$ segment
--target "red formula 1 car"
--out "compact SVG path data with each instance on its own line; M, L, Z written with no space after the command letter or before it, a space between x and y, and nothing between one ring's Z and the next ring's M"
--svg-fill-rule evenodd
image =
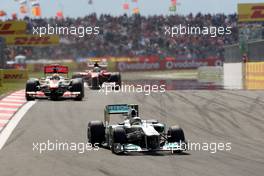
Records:
M110 86L116 89L120 89L121 87L121 76L119 72L108 72L105 68L105 66L98 66L100 65L96 62L93 66L92 69L84 71L85 72L77 72L73 74L72 78L82 78L88 85L91 89L98 89L102 88L106 83L108 87L109 86Z
M45 66L44 69L45 77L43 78L38 79L34 78L27 81L26 86L26 95L25 95L27 100L33 100L36 98L49 98L55 100L53 99L66 98L72 98L76 100L82 100L84 96L84 87L83 80L78 78L74 79L69 79L68 77L64 77L58 74L61 74L68 75L68 67L64 66L56 65L51 65L49 66Z

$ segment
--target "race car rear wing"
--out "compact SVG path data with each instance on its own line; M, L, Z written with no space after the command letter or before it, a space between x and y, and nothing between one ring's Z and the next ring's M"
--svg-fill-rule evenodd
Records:
M67 66L55 65L47 65L49 66L45 66L44 69L44 73L46 74L59 73L64 74L68 74L68 70L69 71Z
M103 58L92 58L90 59L89 59L87 63L87 67L90 69L94 67L95 65L95 63L97 63L99 67L100 65L100 67L105 69L109 66L108 65L107 59Z
M114 104L112 105L106 105L104 111L104 119L105 123L108 123L109 125L110 119L110 115L113 114L123 114L124 116L128 116L132 109L136 110L138 116L138 109L139 109L137 104Z

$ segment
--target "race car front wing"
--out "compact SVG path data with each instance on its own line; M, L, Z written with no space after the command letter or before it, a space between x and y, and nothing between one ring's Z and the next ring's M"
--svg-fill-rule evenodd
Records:
M137 145L131 144L118 144L114 146L117 153L126 152L148 152L153 151L151 152L166 151L171 151L172 153L178 151L186 151L187 149L187 144L185 142L173 143L169 143L167 142L162 146L156 149L144 148L141 147Z
M44 92L40 91L36 91L38 92L26 92L27 95L32 96L36 98L48 98L48 96L46 96ZM67 98L75 98L82 93L80 92L73 92L67 91L60 97Z

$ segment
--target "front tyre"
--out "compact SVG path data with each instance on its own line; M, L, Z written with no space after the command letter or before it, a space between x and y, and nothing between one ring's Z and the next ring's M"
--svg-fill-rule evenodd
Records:
M110 82L114 82L115 84L115 90L120 90L122 85L121 78L121 77L120 73L113 73L111 76L110 80L108 81Z
M71 85L72 83L71 91L74 92L78 92L81 94L78 94L75 98L75 100L80 101L83 99L84 95L84 84L82 78L75 78L77 79L73 79Z
M182 128L181 128L177 126L173 126L169 128L168 131L168 142L172 142L171 143L175 142L179 143L180 142L185 142L185 136L183 131Z
M177 126L173 126L169 128L168 131L167 136L168 134L168 142L171 143L176 143L180 144L181 143L185 143L185 138L184 131L182 130L183 129ZM183 151L181 150L176 150L176 153L180 153Z
M120 145L127 143L127 138L126 133L124 128L123 128L118 127L113 129L112 138L111 149L112 153L116 154L120 154L124 153L120 147L122 146Z
M31 95L30 95L26 92L37 92L37 88L38 82L35 80L28 80L26 84L26 90L25 97L27 101L31 101L35 100L35 97Z

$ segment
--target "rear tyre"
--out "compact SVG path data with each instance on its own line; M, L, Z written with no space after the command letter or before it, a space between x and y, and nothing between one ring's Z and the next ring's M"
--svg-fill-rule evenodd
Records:
M101 145L105 140L105 129L104 125L102 121L92 121L88 123L87 133L88 141L89 142L93 145L96 143L99 143Z
M124 128L117 128L119 127L113 129L112 140L111 149L112 153L119 154L125 153L123 151L117 150L117 146L119 146L126 143L127 141L126 133Z
M111 75L110 82L115 82L115 90L117 90L121 89L122 84L121 81L121 77L120 73L114 73Z
M100 88L99 85L99 78L98 77L95 77L91 78L91 89L99 89Z
M26 93L29 92L36 92L37 90L37 88L38 82L34 80L28 80L26 84L26 92L25 96L27 101L31 101L35 100L35 97L28 94Z
M81 78L77 78L72 80L72 84L71 91L74 92L80 92L80 93L75 99L75 100L80 101L83 99L84 95L84 86L83 79Z

